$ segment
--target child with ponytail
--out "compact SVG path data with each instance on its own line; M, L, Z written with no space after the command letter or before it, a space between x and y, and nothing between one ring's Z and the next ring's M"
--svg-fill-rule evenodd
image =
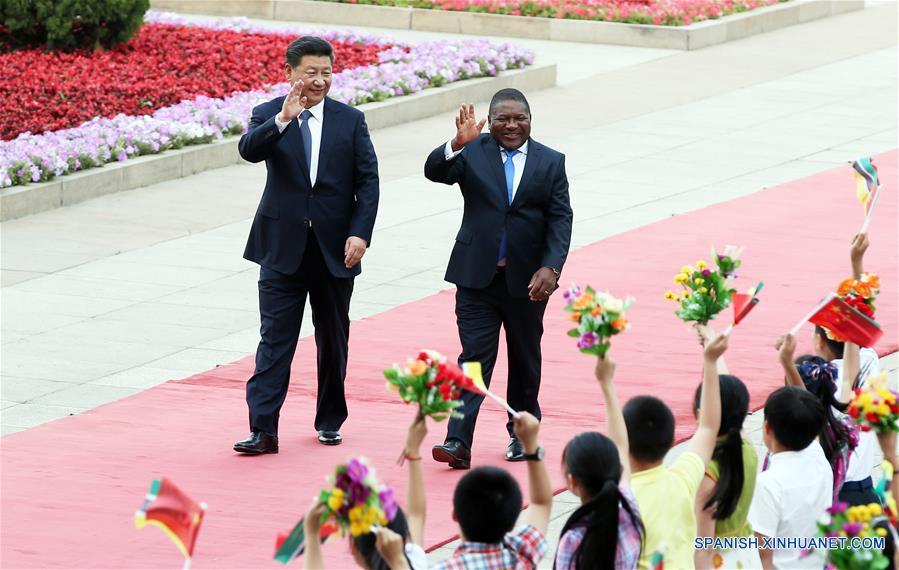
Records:
M637 569L643 546L644 528L637 509L636 501L628 486L629 480L628 438L623 416L612 381L616 364L607 356L598 360L595 372L604 394L609 437L597 432L585 432L573 438L564 448L562 460L564 473L570 489L583 503L569 518L563 528L554 566L555 570L616 569Z
M696 495L697 536L733 537L753 537L753 532L747 518L755 487L758 457L751 442L742 435L743 424L748 412L749 398L748 390L740 379L732 375L718 374L721 403L721 422L715 447ZM695 555L695 568L755 568L761 565L756 549L728 550L697 549ZM699 416L702 388L701 384L696 390L694 398L694 416Z

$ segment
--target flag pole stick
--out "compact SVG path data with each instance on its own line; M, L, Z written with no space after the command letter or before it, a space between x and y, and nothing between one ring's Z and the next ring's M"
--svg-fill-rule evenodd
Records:
M826 297L818 304L791 329L789 334L794 337L798 331L805 323L809 319L835 297L833 294L830 294Z
M509 405L504 399L500 398L488 390L484 393L491 398L496 402L507 410L513 417L517 418L521 415Z
M734 323L732 323L722 331L721 336L727 336L731 333L734 328Z
M868 232L869 227L871 218L877 202L880 193L878 190L873 196L870 206L867 210L865 218L863 224L859 233L863 234Z
M190 570L192 557L185 557L185 561L182 570Z

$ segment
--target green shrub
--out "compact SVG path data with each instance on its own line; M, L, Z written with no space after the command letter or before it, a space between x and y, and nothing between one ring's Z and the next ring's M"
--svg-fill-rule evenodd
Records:
M49 49L72 51L81 48L93 49L108 48L118 43L126 41L134 35L142 23L144 14L149 8L149 0L0 0L0 49L5 50L43 46Z

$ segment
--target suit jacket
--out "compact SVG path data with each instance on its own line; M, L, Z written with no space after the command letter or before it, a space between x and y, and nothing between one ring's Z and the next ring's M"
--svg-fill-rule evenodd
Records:
M299 269L305 249L310 222L329 270L335 277L353 277L361 273L361 263L348 270L344 263L346 238L356 235L370 243L379 201L379 182L377 160L362 112L331 99L325 98L318 170L316 184L312 186L297 119L293 121L280 133L274 119L281 109L284 97L279 97L254 108L247 133L241 137L238 147L241 157L250 162L266 162L267 176L264 190L252 226L244 254L244 258L281 273L292 274Z
M445 279L461 287L484 288L490 284L495 274L501 234L505 228L507 236L506 276L509 293L516 297L527 297L529 280L540 267L551 267L561 271L569 250L573 215L570 204L564 155L531 139L522 177L512 203L508 204L506 184L500 147L489 134L483 134L450 160L445 159L445 143L433 151L426 160L424 171L429 180L451 185L458 182L464 199L463 219L447 269Z

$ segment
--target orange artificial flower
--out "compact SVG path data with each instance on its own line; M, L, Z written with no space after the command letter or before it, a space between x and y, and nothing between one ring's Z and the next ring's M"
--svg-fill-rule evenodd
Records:
M854 289L855 293L865 299L869 299L873 296L873 292L870 284L860 281L854 281Z
M627 324L627 320L623 318L619 317L611 322L611 327L615 330L620 331L625 328Z
M570 319L571 321L576 323L580 323L581 317L581 313L577 312L575 312L570 315Z
M849 278L842 280L837 290L837 294L842 297L848 294L853 288L856 283L855 279Z
M578 311L586 309L593 300L593 296L588 293L585 293L580 296L573 302L572 307L574 310Z
M420 375L425 373L428 368L427 364L421 360L415 360L408 365L409 372L413 375Z
M874 290L880 290L880 283L879 276L872 274L868 275L866 282L869 287Z
M603 312L603 310L601 306L597 305L591 310L590 315L594 317L598 316L599 315Z

